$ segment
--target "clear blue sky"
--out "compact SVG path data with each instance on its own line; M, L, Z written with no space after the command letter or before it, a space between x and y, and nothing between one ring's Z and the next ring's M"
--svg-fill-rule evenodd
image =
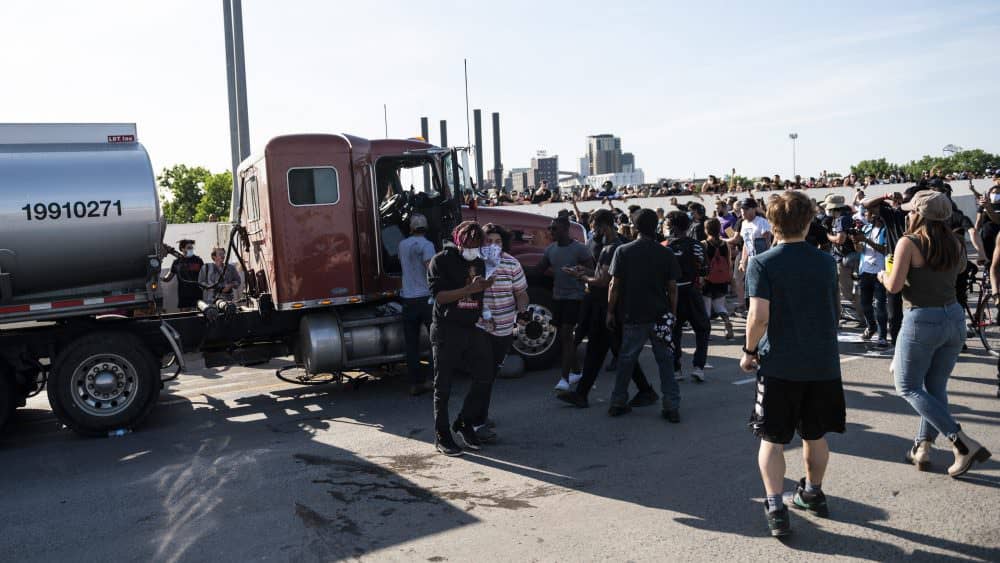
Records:
M295 132L346 132L375 138L383 136L382 103L389 104L389 136L408 137L419 133L419 116L431 117L432 142L437 140L437 120L448 119L452 144L465 138L462 58L469 59L471 105L486 112L486 166L492 166L488 112L500 111L505 167L525 166L538 148L560 155L560 169L576 170L588 134L610 132L619 135L649 179L723 173L734 167L745 175L791 174L790 131L798 132L798 170L803 176L844 169L859 159L882 156L901 161L938 153L948 143L1000 153L1000 2L627 2L455 2L244 0L244 10L251 138L255 150L274 135ZM157 168L180 162L223 170L229 165L229 149L221 0L52 2L7 0L0 4L0 121L135 121Z

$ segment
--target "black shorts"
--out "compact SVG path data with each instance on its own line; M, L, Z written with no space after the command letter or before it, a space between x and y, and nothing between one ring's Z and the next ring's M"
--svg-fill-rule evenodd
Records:
M828 432L844 433L846 423L846 409L841 379L807 382L791 381L757 375L755 409L750 417L749 426L756 436L768 442L783 444L790 443L796 431L803 440L818 440Z
M553 317L553 324L556 326L575 325L579 322L581 305L581 300L554 300L552 309Z

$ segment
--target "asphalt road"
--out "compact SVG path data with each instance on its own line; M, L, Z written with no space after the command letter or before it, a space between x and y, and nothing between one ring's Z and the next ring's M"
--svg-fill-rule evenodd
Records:
M830 437L834 454L824 487L831 500L831 519L793 513L794 536L783 544L767 535L755 455L757 443L746 428L755 388L736 366L737 343L725 343L718 329L711 345L708 383L682 382L682 425L667 424L653 406L613 420L605 414L612 374L602 374L588 411L565 406L553 398L554 371L498 382L492 411L502 441L478 454L451 459L433 452L430 397L409 398L402 378L386 376L359 386L296 387L273 378L273 367L197 371L169 384L145 427L121 438L84 439L58 428L43 397L33 399L0 440L0 500L0 559L11 561L325 561L341 559L420 561L463 561L864 560L1000 561L1000 399L996 399L995 363L975 341L951 380L952 408L968 433L989 445L998 456L957 481L945 475L951 452L935 449L932 472L920 473L902 461L918 419L892 389L886 357L866 356L863 343L841 343L848 408L848 433ZM803 472L797 443L788 450L789 490ZM647 351L642 363L653 374L652 359Z

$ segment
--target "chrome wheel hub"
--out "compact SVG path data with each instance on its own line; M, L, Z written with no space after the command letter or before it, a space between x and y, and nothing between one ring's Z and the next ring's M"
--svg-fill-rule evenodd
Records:
M71 385L74 404L88 414L96 416L112 416L118 414L128 408L134 400L138 386L138 375L134 365L125 358L115 354L102 354L89 357L78 365L71 378Z

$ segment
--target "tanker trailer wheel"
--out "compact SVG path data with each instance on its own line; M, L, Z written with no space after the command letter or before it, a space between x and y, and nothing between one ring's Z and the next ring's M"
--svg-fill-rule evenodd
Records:
M526 323L515 326L514 333L513 348L523 358L526 371L541 370L551 368L561 353L558 344L558 327L553 324L553 309L551 292L547 288L537 287L528 287L529 299L528 310L531 314L531 319Z
M109 431L134 428L148 415L158 398L161 384L159 362L140 339L131 334L118 332L102 332L79 338L67 346L57 357L49 377L47 388L50 405L61 422L78 433L85 435L106 435Z
M0 371L0 430L2 430L14 411L17 403L15 395L16 389L12 376L1 368Z

